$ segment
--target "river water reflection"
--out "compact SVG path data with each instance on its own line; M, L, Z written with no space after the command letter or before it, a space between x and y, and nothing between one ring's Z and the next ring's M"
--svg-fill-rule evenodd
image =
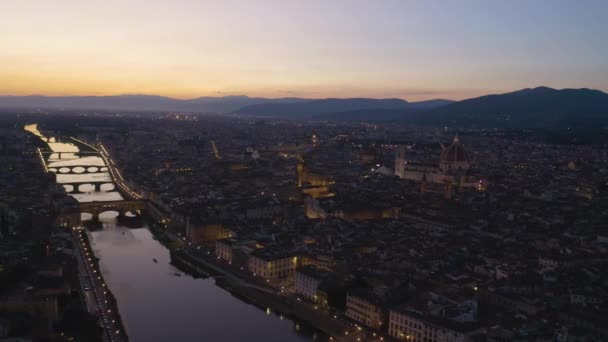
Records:
M130 229L116 224L115 219L101 217L104 222L102 230L88 233L95 256L100 257L100 265L103 276L117 299L120 312L127 331L132 341L302 341L311 340L294 332L294 323L274 314L268 315L262 310L239 300L223 289L217 286L212 278L204 279L194 279L170 265L169 251L151 236L149 229Z
M169 251L156 240L146 226L135 229L122 226L116 222L116 213L107 212L100 214L103 229L87 232L94 253L100 260L100 268L106 282L117 300L122 320L131 341L138 342L208 341L212 342L231 341L268 341L275 342L304 341L312 339L295 331L297 324L274 313L269 314L257 307L243 302L216 285L214 278L196 279L184 274L170 264ZM47 142L53 152L46 161L50 171L57 174L58 183L75 183L91 180L108 179L109 175L103 159L98 156L82 155L75 144L59 142L54 138L48 138L41 134L34 124L24 128ZM94 191L69 195L81 202L122 200L122 196L110 187L106 187L108 191ZM89 166L99 167L99 172L62 174L58 172L62 167ZM91 220L91 214L82 214L83 220ZM73 186L66 184L66 190Z
M107 201L116 201L124 199L119 192L115 191L113 186L110 191L103 191L106 187L102 188L102 191L88 190L86 186L87 182L111 182L111 176L103 159L98 155L82 154L79 148L76 144L69 142L59 142L56 138L44 136L38 129L37 124L31 124L24 127L25 130L37 136L41 139L46 142L52 152L46 159L46 163L49 171L56 173L56 180L58 184L67 184L63 186L69 194L80 202ZM80 193L71 193L77 190L72 184L78 184L82 183L80 190L85 190ZM72 168L74 173L68 173ZM91 172L84 173L90 169Z

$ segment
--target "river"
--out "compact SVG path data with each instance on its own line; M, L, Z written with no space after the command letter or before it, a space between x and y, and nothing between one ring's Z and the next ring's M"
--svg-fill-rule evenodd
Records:
M238 299L216 285L214 278L196 279L184 274L170 264L169 251L155 239L145 225L139 228L128 228L117 223L115 212L104 212L99 216L103 229L87 232L92 249L98 258L103 277L117 300L123 323L131 341L137 342L208 341L270 341L283 342L312 340L311 332L300 329L300 325L269 310L265 311ZM53 138L48 138L41 134L35 125L27 125L26 130L46 141L53 152L46 160L49 170L58 174L58 183L72 183L99 179L107 176L108 170L100 156L80 155L78 146L72 143L58 142ZM79 202L121 200L122 196L108 185L97 192L81 188L81 194L72 194ZM62 173L61 168L75 165L96 168L94 173L68 173ZM83 220L90 219L90 215L83 214ZM65 185L66 191L72 191L69 185Z

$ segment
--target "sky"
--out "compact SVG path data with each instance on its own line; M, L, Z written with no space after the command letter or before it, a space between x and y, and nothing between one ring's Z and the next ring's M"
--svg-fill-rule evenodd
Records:
M365 97L421 100L437 98L460 99L542 85L558 88L592 88L608 91L608 0L563 1L559 0L419 0L216 0L3 0L0 4L0 95L91 95L154 94L180 98L207 96L242 95L272 97Z

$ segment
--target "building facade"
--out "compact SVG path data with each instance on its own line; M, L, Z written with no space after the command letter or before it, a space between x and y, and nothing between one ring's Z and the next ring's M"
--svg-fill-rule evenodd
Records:
M327 277L327 273L311 265L303 267L297 270L295 274L295 287L294 289L297 294L308 300L316 303L318 300L318 296L317 294L320 283Z
M254 275L262 278L274 285L285 285L293 283L298 261L298 257L291 254L272 253L265 248L261 248L251 253L249 257L248 268Z
M369 294L358 291L354 293L348 292L346 300L346 316L352 320L368 327L376 329L381 329L385 323L385 315L383 310L379 303L372 298Z
M414 312L409 312L406 310L390 310L389 315L389 335L398 340L433 342L462 342L469 341L468 334L448 327L437 322L438 320L434 322Z
M215 245L215 253L217 257L227 262L231 263L233 260L233 245L237 240L230 238L224 239L216 240Z
M441 151L439 163L434 165L407 163L405 156L405 146L399 146L397 150L395 165L395 174L403 179L423 183L422 189L431 188L423 185L439 185L442 187L446 197L450 197L455 189L472 188L476 188L480 189L480 183L468 174L471 167L471 161L468 153L460 141L458 135L456 135L451 145L447 147L441 144Z

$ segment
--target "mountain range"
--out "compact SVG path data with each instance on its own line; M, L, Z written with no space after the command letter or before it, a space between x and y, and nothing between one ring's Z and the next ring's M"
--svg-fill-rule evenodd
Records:
M329 120L374 121L391 121L415 124L439 126L527 128L540 128L600 125L608 125L608 94L593 89L565 89L559 90L546 87L528 88L513 92L494 95L488 95L460 101L436 100L417 102L408 102L403 100L337 99L318 100L296 103L270 103L245 107L237 111L241 114L262 116L305 117ZM343 110L350 105L357 108Z
M49 109L84 110L154 111L158 112L171 111L217 113L230 113L247 106L263 103L273 102L282 103L286 102L295 103L308 100L297 98L288 98L272 99L243 96L203 97L192 99L177 99L153 95L118 95L116 96L0 96L0 108Z
M158 96L142 95L49 97L45 96L0 96L0 108L88 109L138 111L179 111L213 113L237 113L241 115L264 117L297 118L324 120L377 121L388 121L437 126L506 127L518 128L523 127L565 127L587 125L608 125L608 94L592 89L565 89L559 90L546 87L536 87L503 94L488 95L460 101L453 101L441 99L417 102L410 102L400 99L372 99L368 98L328 99L281 98L273 99L242 96L206 97L184 100Z
M457 102L427 112L423 121L448 125L490 127L511 127L515 128L528 127L564 127L586 125L608 125L608 94L593 89L566 89L558 90L546 87L531 88L498 95L489 95Z

